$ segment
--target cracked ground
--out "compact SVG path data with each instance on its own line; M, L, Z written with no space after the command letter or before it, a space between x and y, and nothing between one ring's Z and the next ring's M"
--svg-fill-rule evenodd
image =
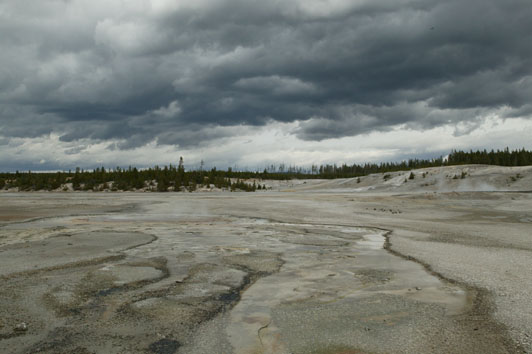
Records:
M235 194L137 194L51 193L2 194L2 204L11 206L3 214L0 235L0 352L11 353L426 353L507 353L526 351L526 343L521 343L511 324L499 314L497 293L466 272L458 275L438 259L432 263L426 247L408 252L408 241L421 245L428 242L482 246L473 229L463 233L453 233L453 227L435 226L453 221L488 227L491 220L474 216L482 207L472 208L462 198L459 205L449 201L449 196L440 199L386 195L347 195L304 191L291 193ZM507 247L490 238L488 247ZM383 214L384 208L401 212Z

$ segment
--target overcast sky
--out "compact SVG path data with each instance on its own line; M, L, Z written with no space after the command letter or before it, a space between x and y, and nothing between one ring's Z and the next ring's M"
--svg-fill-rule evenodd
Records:
M0 170L48 170L79 167L175 164L182 155L190 167L203 159L207 166L253 168L281 162L303 166L331 162L343 163L398 160L409 157L430 157L448 153L453 148L532 148L532 3L528 0L192 0L0 0Z

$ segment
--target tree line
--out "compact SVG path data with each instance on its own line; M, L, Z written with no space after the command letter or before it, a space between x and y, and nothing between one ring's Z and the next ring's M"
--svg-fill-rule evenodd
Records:
M329 165L313 166L309 169L292 166L272 165L261 171L234 171L230 168L218 171L215 167L209 170L202 169L186 170L182 156L177 165L139 169L135 167L107 169L103 167L88 171L77 168L73 171L49 173L20 172L10 173L0 173L0 189L17 187L20 191L71 189L75 190L114 191L144 190L161 192L174 191L193 191L199 188L216 188L233 191L254 191L267 188L264 184L260 185L260 180L278 180L319 178L325 179L357 177L375 173L382 173L440 166L470 164L480 164L510 166L523 166L532 164L532 152L524 149L511 151L507 148L503 150L479 151L469 151L453 150L446 158L440 157L433 159L411 159L407 161L379 163ZM256 182L248 183L243 180L253 180Z
M227 189L227 190L252 192L267 187L253 183L246 183L239 178L234 179L225 171L218 171L215 167L209 171L199 170L186 171L183 162L183 158L180 158L178 165L172 165L161 167L157 166L146 169L139 169L130 166L126 169L119 167L113 169L97 168L91 171L87 171L77 168L73 171L49 173L20 172L0 174L0 189L16 187L22 191L68 189L90 191L125 191L144 190L161 192L174 191L193 191L200 187Z
M525 166L532 165L532 151L528 151L523 148L519 150L514 150L510 151L507 147L504 150L490 151L483 150L475 151L470 150L469 152L459 151L453 150L449 156L447 163L452 165L471 164L484 164L489 165L512 166Z

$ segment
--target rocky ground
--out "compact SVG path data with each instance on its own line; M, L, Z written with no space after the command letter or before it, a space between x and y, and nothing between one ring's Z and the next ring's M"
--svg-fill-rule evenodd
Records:
M405 172L345 180L272 183L273 191L252 193L1 193L0 199L0 351L4 353L485 353L532 353L532 256L532 202L530 169L513 170L467 167L415 171L413 180Z

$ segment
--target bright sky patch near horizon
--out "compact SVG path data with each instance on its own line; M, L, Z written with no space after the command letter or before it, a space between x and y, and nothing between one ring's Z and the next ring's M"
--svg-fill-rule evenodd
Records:
M449 0L294 0L274 1L232 0L193 1L157 0L118 1L44 0L3 0L0 5L0 171L39 170L125 166L134 165L139 167L176 163L181 155L189 167L204 161L206 166L258 169L273 163L307 166L313 164L395 161L411 157L427 158L447 154L451 149L532 148L532 6L529 0Z

